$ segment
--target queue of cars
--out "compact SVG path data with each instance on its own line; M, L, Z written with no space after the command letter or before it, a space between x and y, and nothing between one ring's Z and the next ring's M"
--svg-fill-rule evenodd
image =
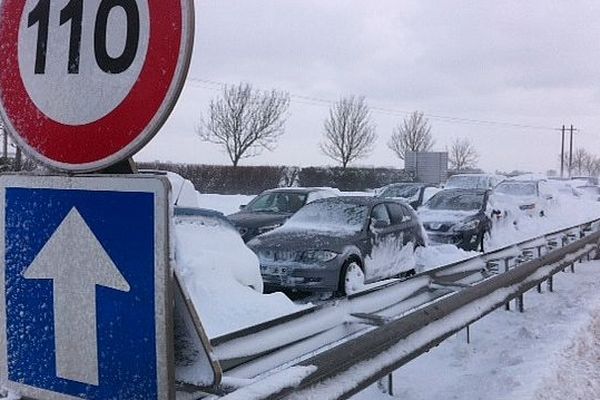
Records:
M503 180L497 175L476 174L472 175L455 175L449 179L445 188L419 183L397 183L381 188L372 196L342 196L340 191L329 188L286 188L265 191L236 213L228 217L249 247L258 257L265 287L269 290L325 291L348 295L366 284L391 277L401 277L416 273L414 252L427 242L449 244L468 250L483 251L495 220L502 218L512 218L515 224L520 216L543 217L553 197L553 191L560 191L565 184L548 183L545 178L527 177Z

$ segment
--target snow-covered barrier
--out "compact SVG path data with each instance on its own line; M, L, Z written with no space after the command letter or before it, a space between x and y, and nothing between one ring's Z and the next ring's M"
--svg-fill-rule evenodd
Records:
M344 299L305 310L296 317L292 316L217 339L214 343L216 353L229 362L220 394L230 392L223 398L266 399L295 398L342 399L351 396L497 308L546 281L552 282L553 275L596 250L600 239L600 232L587 223L476 257L422 273L409 280L393 282ZM302 377L286 380L292 368L303 371ZM493 267L506 262L506 269Z

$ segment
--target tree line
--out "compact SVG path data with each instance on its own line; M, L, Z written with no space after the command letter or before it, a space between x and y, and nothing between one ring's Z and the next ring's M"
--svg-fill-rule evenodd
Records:
M268 91L255 90L249 83L241 83L237 85L225 86L220 95L211 100L207 114L202 117L197 129L197 133L201 140L222 146L235 168L241 160L260 155L264 150L273 151L284 130L289 113L290 97L288 93L274 90ZM364 97L350 96L342 98L331 106L327 117L323 123L323 136L319 146L321 152L345 169L351 164L370 155L375 148L378 138L370 109ZM387 146L400 160L404 160L407 152L431 151L435 143L429 121L422 112L415 111L398 124L393 130ZM450 168L458 171L476 168L479 155L468 138L455 138L448 150Z

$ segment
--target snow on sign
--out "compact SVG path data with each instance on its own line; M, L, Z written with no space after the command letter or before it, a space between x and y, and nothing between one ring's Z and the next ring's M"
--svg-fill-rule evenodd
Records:
M169 356L172 343L172 301L168 289L168 182L157 178L55 177L2 176L0 180L0 320L0 385L28 398L59 400L67 399L158 400L173 399L173 367Z
M0 111L7 126L20 145L37 159L53 168L76 172L99 170L130 156L150 140L166 119L180 93L188 68L193 40L193 2L187 0L3 0L0 6L0 42L3 48L0 63Z

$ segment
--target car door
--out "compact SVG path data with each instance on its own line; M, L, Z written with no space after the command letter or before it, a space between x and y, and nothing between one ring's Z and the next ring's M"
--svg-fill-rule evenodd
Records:
M379 203L372 208L367 232L370 245L369 253L366 256L364 261L365 265L365 275L367 281L374 281L382 278L388 276L389 270L393 264L393 260L389 260L394 251L393 246L396 241L395 236L396 230L392 223L388 210L385 203Z

